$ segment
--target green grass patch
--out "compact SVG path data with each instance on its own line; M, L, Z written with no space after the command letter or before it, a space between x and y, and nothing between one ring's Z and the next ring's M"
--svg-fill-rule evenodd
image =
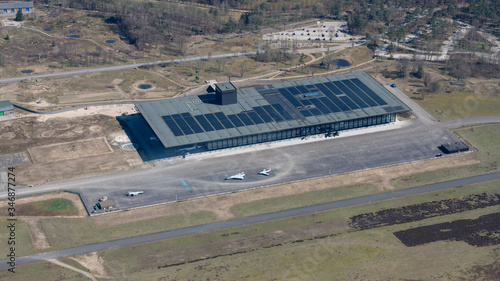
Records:
M28 204L33 206L36 210L45 215L48 213L51 215L77 215L77 210L72 201L67 199L59 198L35 202Z
M496 96L477 95L463 92L454 92L452 93L446 93L434 95L426 95L424 100L416 99L414 100L437 120L444 121L479 116L496 116L500 115L500 98Z
M213 222L216 222L216 216L210 212L196 212L194 213L170 216L155 219L143 220L135 222L111 226L97 226L92 218L56 218L42 219L41 223L46 234L50 245L56 248L65 248L88 244L101 242L159 232L174 229ZM63 233L60 229L64 229Z
M321 222L336 221L346 221L350 217L358 214L378 211L385 209L438 200L460 197L483 192L500 192L500 180L488 182L410 196L393 200L389 200L278 220L154 242L150 243L102 251L98 253L104 259L106 269L114 276L125 275L127 280L155 280L161 276L168 276L174 279L185 280L195 280L200 276L211 279L226 280L238 280L244 276L249 280L328 280L335 275L335 280L355 280L359 278L368 280L411 279L427 280L445 274L448 280L455 280L467 269L475 265L486 265L492 262L491 250L500 248L498 246L482 247L473 247L464 242L442 241L415 247L406 247L391 233L410 228L462 219L469 219L499 211L496 206L432 218L421 221L354 232L342 231L333 237L295 243L290 243L268 249L259 248L244 254L237 254L173 267L157 269L169 262L157 257L168 252L172 255L181 252L190 252L194 255L189 260L212 255L206 254L206 249L214 245L228 245L233 238L245 240L259 234L273 234L268 237L270 243L277 243L274 232L290 233L301 227L308 226L312 229ZM224 248L225 254L240 250L229 247L220 246L214 250L220 252L220 247ZM237 235L221 236L226 233L238 233ZM296 240L310 237L296 236Z
M7 252L11 247L15 247L16 256L20 256L25 255L32 253L34 249L31 238L28 225L21 220L13 221L8 221L5 219L0 220L0 241L2 241L2 259L6 259ZM8 240L11 234L10 227L8 227L11 223L15 223L15 227L14 234L15 239ZM9 245L7 241L14 241L15 245L13 244Z
M238 217L242 217L288 209L323 203L361 196L380 192L375 185L367 184L358 184L357 185L307 192L299 194L259 200L247 203L243 203L236 205L231 208L231 212Z
M493 124L489 125L476 126L455 130L455 132L472 144L478 150L474 154L481 163L461 167L441 169L435 171L416 174L400 177L391 180L391 184L398 188L405 188L429 184L461 178L468 177L500 171L499 167L500 161L500 124Z
M21 216L54 216L73 215L77 215L77 210L71 200L60 198L55 198L47 200L21 204L16 204L16 215ZM7 210L0 210L0 214L4 216L8 216Z

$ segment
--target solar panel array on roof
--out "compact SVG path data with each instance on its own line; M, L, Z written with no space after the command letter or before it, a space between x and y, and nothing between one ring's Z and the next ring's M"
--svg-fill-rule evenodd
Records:
M236 114L226 115L222 112L218 112L192 116L191 114L186 112L179 114L167 115L163 116L163 119L175 136L189 135L213 131L214 130L220 130L248 126L258 124L273 122L280 122L294 119L278 103L274 105L269 105L254 107L252 111L247 111Z
M137 106L160 139L167 146L177 146L222 139L289 129L325 123L331 123L353 119L410 111L408 107L366 73L360 72L332 76L316 77L277 84L244 88L237 91L238 99L237 103L228 105L220 105L213 103L207 94L201 97L191 96L165 100L138 103Z
M292 87L277 88L277 92L270 89L261 88L257 91L262 94L269 102L272 102L272 94L281 94L289 103L288 105L284 100L280 103L283 108L291 106L297 109L305 117L316 116L340 112L347 112L358 109L362 109L370 107L387 105L387 103L356 77L352 79L347 79L307 85L306 86L300 85Z

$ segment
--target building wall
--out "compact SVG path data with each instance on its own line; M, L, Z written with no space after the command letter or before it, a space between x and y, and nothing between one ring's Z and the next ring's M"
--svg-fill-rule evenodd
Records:
M6 110L2 112L0 112L0 115L3 115L1 116L6 115L14 114L14 110ZM4 114L1 114L2 113Z
M310 126L285 130L252 135L225 139L206 143L207 150L213 150L254 144L287 139L320 134L326 134L339 131L388 123L395 122L396 114L389 114L337 122Z
M15 14L20 10L24 13L22 14L32 13L34 9L35 8L30 7L26 7L24 8L0 8L0 14Z

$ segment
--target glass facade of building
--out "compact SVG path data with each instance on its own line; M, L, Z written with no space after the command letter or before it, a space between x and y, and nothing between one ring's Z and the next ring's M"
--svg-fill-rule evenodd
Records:
M352 129L395 122L396 118L396 114L386 114L384 115L380 115L363 118L324 124L315 125L278 131L251 135L224 139L205 143L207 150L214 150L261 143L308 136L320 134L325 134Z

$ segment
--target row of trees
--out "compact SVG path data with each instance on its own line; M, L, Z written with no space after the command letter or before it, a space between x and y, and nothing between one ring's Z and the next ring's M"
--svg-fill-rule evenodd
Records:
M500 0L478 0L470 4L464 0L336 0L286 0L282 1L272 0L265 1L245 0L194 0L175 3L168 1L106 0L61 0L63 6L77 9L96 10L107 14L119 27L122 35L141 50L147 50L151 45L171 40L181 54L186 52L181 47L186 37L195 34L206 34L237 32L254 29L260 29L272 25L278 26L289 21L296 21L313 17L340 19L347 19L351 32L356 35L375 34L387 31L390 37L399 39L416 27L409 23L420 17L448 17L454 17L465 14L470 17L477 17L482 22L496 19L500 13ZM239 18L231 17L230 12L232 8L246 10ZM438 30L442 25L437 25L433 34L438 36L444 34ZM37 0L38 3L51 3L51 0Z

